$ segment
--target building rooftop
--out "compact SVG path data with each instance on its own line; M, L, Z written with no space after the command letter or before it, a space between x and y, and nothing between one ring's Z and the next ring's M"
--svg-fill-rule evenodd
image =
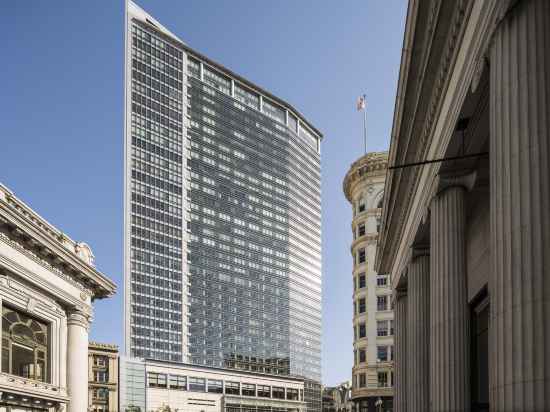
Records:
M388 152L369 152L364 155L354 162L352 164L343 181L343 190L348 201L351 201L352 187L360 180L367 175L374 174L386 173L388 162Z
M94 263L94 256L90 247L85 242L76 242L51 224L33 210L4 185L0 182L0 226L6 227L8 232L19 239L25 244L25 248L44 258L50 262L52 267L60 270L59 275L67 276L92 292L92 299L104 298L111 296L116 292L116 284L96 269Z
M304 124L322 141L324 135L313 125L296 109L291 105L277 96L235 73L221 64L210 59L192 48L182 41L174 34L135 3L129 0L127 4L127 15L132 17L141 24L153 29L167 40L173 43L178 47L184 50L200 60L217 69L226 75L249 87L260 94L267 97L295 114L300 120Z

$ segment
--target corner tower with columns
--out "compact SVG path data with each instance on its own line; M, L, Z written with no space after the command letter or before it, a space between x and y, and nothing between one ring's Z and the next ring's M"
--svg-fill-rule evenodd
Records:
M436 2L411 0L409 4L394 120L376 266L379 271L391 273L391 285L397 302L403 302L396 317L396 411L492 411L529 412L550 410L550 172L550 2L543 0L503 0Z
M374 265L383 198L383 191L387 165L387 152L374 152L366 154L353 163L344 180L343 187L347 200L352 204L353 218L351 226L353 237L351 248L353 263L353 303L354 357L352 395L354 407L357 412L367 412L379 406L384 410L391 409L393 404L393 354L394 350L393 315L391 308L391 292L388 275L375 272Z

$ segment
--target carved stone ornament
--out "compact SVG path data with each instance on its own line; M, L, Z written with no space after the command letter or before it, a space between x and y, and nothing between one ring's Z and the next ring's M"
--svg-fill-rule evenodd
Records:
M80 295L81 300L86 301L87 301L88 296L85 292L81 292Z
M89 328L90 324L90 317L88 313L83 309L78 307L75 307L67 311L67 325L79 325L87 329Z
M37 301L37 300L32 297L31 296L28 300L26 309L29 313L33 313L35 309L38 302Z
M94 266L94 261L95 257L92 252L91 248L87 244L83 242L80 242L75 245L75 252L79 258L83 260L86 263L91 266Z

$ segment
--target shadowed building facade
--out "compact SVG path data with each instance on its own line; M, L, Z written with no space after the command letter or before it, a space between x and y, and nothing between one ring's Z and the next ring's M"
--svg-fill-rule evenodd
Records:
M377 269L391 274L396 318L396 411L550 411L550 278L547 273L550 266L550 2L540 0L431 2L413 0L409 3L385 190L381 236L377 256Z

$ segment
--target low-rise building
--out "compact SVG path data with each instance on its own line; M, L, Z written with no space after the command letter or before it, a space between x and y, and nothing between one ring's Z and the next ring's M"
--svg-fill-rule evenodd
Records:
M88 350L88 377L89 381L88 390L88 409L92 412L118 412L118 361L119 355L118 346L114 345L90 342Z
M351 382L347 381L336 386L323 388L323 412L353 412L353 404L351 394L352 387Z
M306 405L304 401L304 381L299 378L185 364L123 357L120 362L120 410L126 412L137 412L165 410L176 411L199 412L304 412Z
M0 183L0 297L2 336L0 343L1 360L0 383L0 411L34 412L39 411L66 410L70 412L85 412L88 405L87 363L88 351L88 332L92 317L92 300L111 296L116 290L115 284L95 269L93 255L88 245L72 240L41 217Z

